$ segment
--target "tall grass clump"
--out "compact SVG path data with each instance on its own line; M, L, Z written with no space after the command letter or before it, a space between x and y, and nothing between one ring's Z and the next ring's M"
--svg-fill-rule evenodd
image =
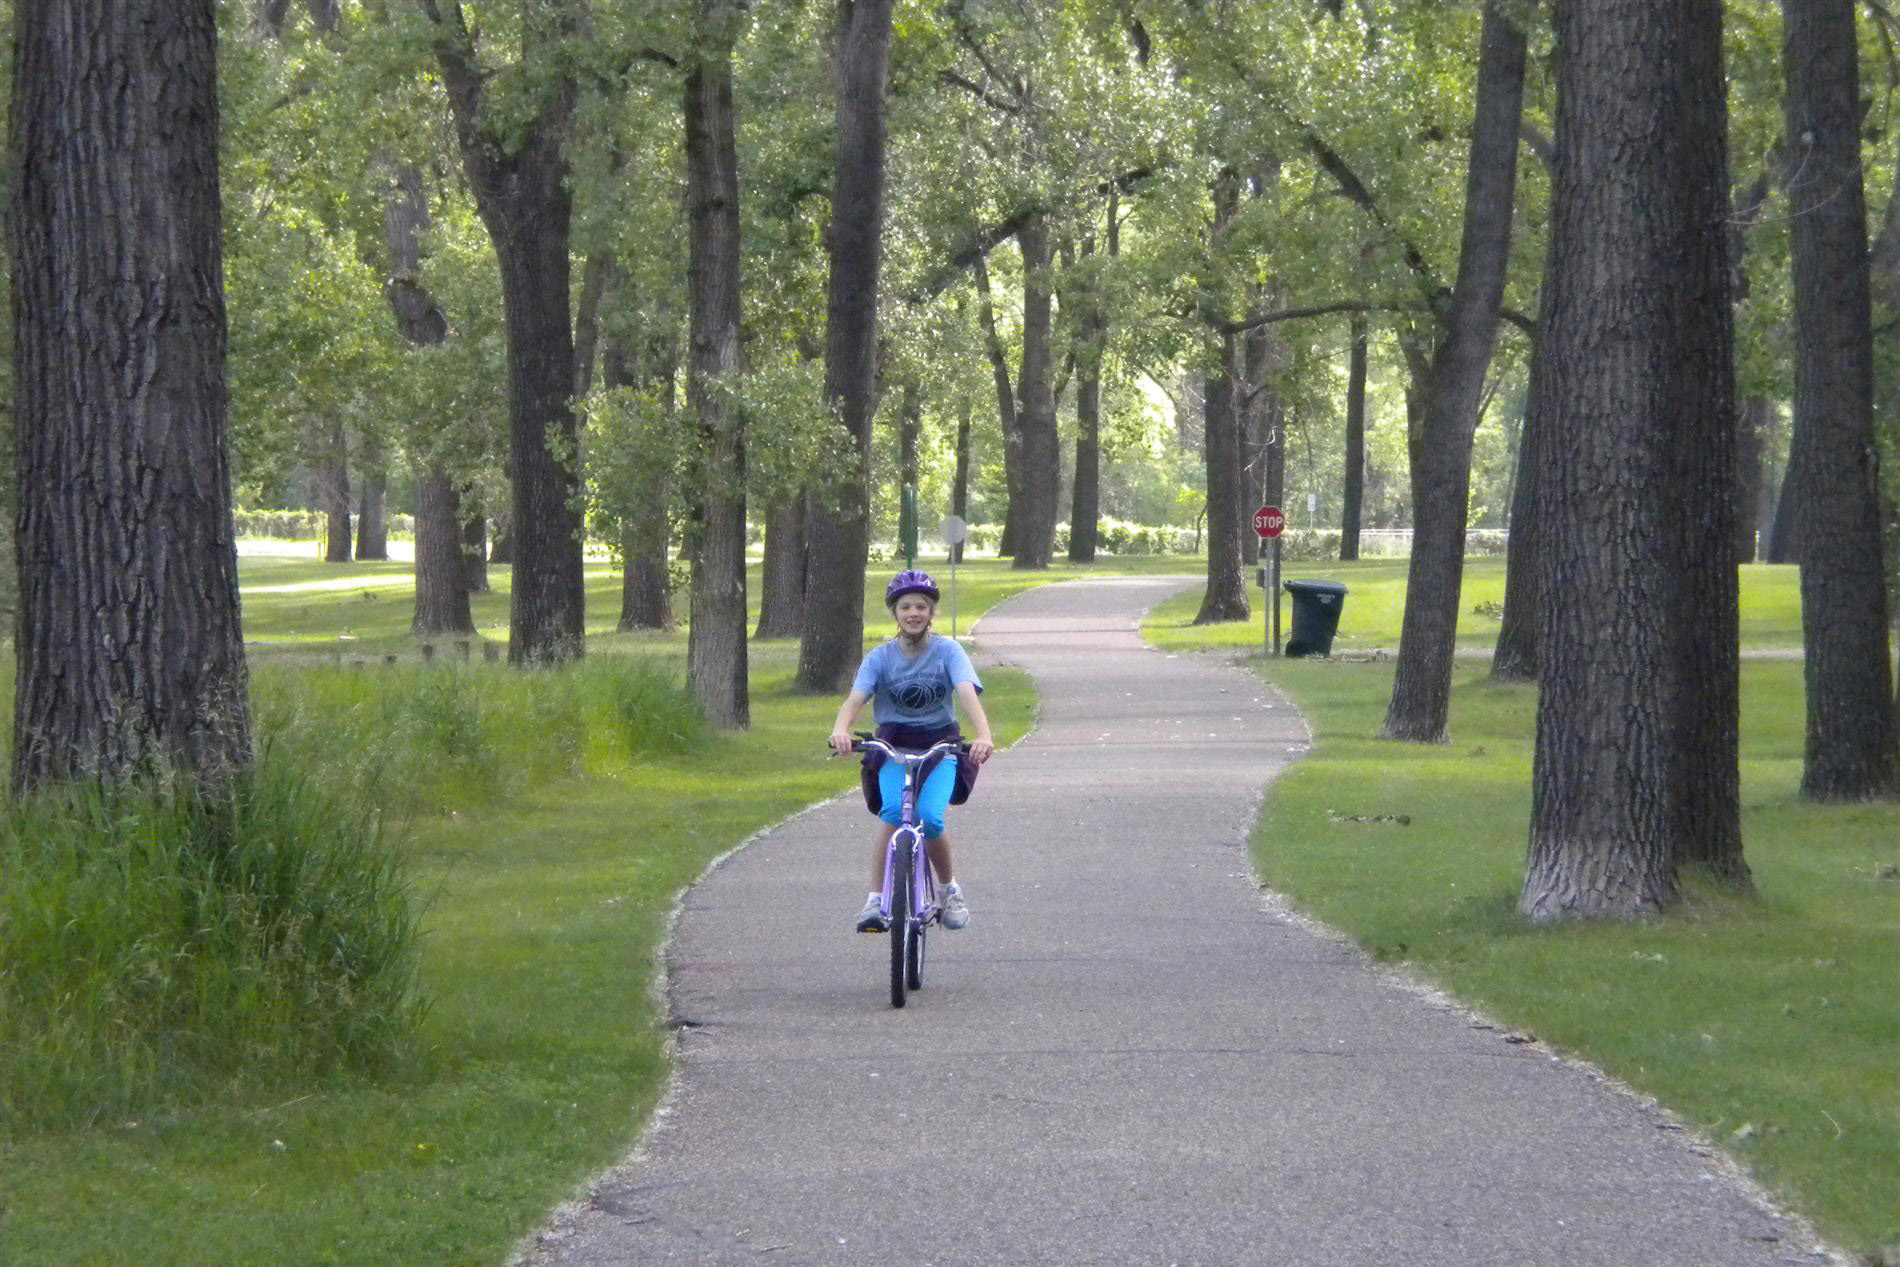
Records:
M560 667L528 670L488 664L433 663L360 668L260 665L253 673L253 700L259 728L279 751L339 793L399 813L435 813L490 805L562 778L610 770L650 757L679 755L706 741L709 731L703 715L671 666L651 664L638 657L607 655Z
M422 1015L416 989L417 933L398 853L384 840L375 809L330 794L268 752L255 768L215 791L181 778L152 779L115 787L81 784L50 788L12 805L0 820L0 1129L79 1127L333 1072L384 1068L401 1056Z

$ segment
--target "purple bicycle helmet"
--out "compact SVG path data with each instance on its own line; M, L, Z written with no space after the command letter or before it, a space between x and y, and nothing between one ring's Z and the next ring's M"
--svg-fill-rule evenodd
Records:
M893 608L897 600L905 594L918 593L925 595L934 603L940 601L940 592L934 580L925 572L907 569L898 573L887 586L885 601L888 608Z

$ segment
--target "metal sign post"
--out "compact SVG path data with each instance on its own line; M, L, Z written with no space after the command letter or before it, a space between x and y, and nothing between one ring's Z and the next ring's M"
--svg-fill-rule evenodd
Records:
M957 636L957 609L956 605L957 585L956 574L959 551L955 548L967 538L967 523L957 515L946 516L940 525L940 538L950 548L949 559L951 566L950 606L952 627L951 636L953 642Z
M1281 537L1285 527L1285 516L1281 508L1274 506L1261 506L1255 513L1252 520L1254 529L1262 540L1271 540L1273 547L1270 574L1263 568L1263 586L1270 591L1272 612L1270 621L1263 619L1263 629L1267 644L1264 652L1269 657L1279 655L1281 622L1280 617L1282 544Z

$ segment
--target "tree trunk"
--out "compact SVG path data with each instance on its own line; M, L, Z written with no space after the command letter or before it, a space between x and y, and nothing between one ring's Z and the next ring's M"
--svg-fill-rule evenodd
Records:
M19 603L11 784L17 794L50 781L90 778L117 780L167 767L217 784L251 761L251 741L227 450L226 328L220 238L215 6L208 0L131 8L101 0L25 5L15 9L8 230L13 298Z
M360 561L388 561L386 505L387 493L387 471L379 461L375 466L364 468L357 522L355 557Z
M839 0L836 115L839 140L835 171L829 249L825 398L838 412L856 459L845 478L812 491L804 633L796 682L809 691L846 691L861 659L864 628L863 595L868 554L869 456L876 387L877 307L881 272L886 160L886 94L892 25L892 0Z
M668 558L670 481L665 469L655 474L646 499L622 527L623 577L621 610L617 628L622 632L644 629L671 630L674 626L671 590L671 572ZM650 341L648 358L642 371L664 402L661 425L674 426L678 350L676 337L670 334ZM607 387L627 387L636 381L622 343L613 340L604 359L603 370Z
M1809 800L1857 800L1900 792L1900 743L1896 742L1873 409L1871 298L1859 129L1858 73L1854 7L1850 0L1807 0L1783 5L1786 126L1797 174L1789 183L1796 341L1792 472L1800 482L1797 503L1807 710L1807 733L1801 793Z
M1107 339L1108 322L1099 279L1091 275L1074 296L1081 311L1075 342L1077 373L1076 419L1077 430L1070 516L1069 561L1092 562L1096 554L1100 512L1100 402L1101 372ZM1111 185L1106 208L1106 247L1110 261L1119 255L1119 205L1115 187ZM1092 254L1092 241L1084 246L1084 258Z
M967 397L959 400L959 414L955 445L955 471L953 480L951 513L967 523L970 457L971 421L971 407ZM950 546L950 556L953 561L962 563L965 542L959 541Z
M997 554L1002 557L1012 556L1016 548L1016 523L1022 484L1022 439L1006 352L996 328L990 282L985 256L978 256L973 265L973 278L978 300L978 317L985 336L985 346L990 360L998 407L999 423L1002 435L1006 494L1005 517Z
M1242 503L1245 483L1242 456L1241 406L1235 388L1241 378L1239 336L1227 331L1211 335L1218 354L1218 365L1207 374L1203 385L1203 454L1206 486L1207 568L1203 601L1194 620L1196 625L1248 619L1250 611L1241 562ZM1227 233L1238 211L1239 177L1231 167L1220 172L1212 187L1214 214L1209 244L1217 246Z
M488 574L489 552L488 520L481 507L464 495L461 499L465 517L462 527L462 557L466 589L471 595L491 592Z
M1544 571L1542 552L1547 537L1544 523L1545 495L1542 490L1557 441L1550 423L1553 413L1545 355L1554 255L1546 268L1540 295L1539 331L1531 353L1528 385L1512 494L1503 611L1490 674L1492 682L1534 681L1540 674L1540 622L1543 605L1541 583Z
M550 30L530 33L524 43L524 67L542 71L537 100L515 103L502 120L487 99L489 80L480 66L459 3L449 0L445 18L434 0L418 0L435 31L434 46L450 102L465 172L496 253L501 279L510 386L510 467L513 489L508 539L515 559L511 589L510 664L541 664L577 658L584 653L584 597L576 422L571 405L575 359L570 312L570 237L572 200L563 146L578 95L570 72L556 68L553 44L572 34L573 16L564 0L544 0Z
M410 634L416 637L474 634L463 548L460 500L451 476L438 467L418 474L415 520L416 599Z
M1017 536L1012 566L1016 570L1045 570L1052 560L1061 471L1055 399L1053 389L1053 256L1046 217L1031 216L1017 232L1024 268L1022 356L1018 377L1018 427L1021 440L1021 494L1014 521Z
M1674 117L1683 133L1698 140L1682 149L1676 172L1678 278L1668 283L1679 307L1672 385L1680 405L1669 449L1671 486L1661 498L1673 514L1669 624L1675 682L1672 721L1672 837L1676 864L1695 867L1743 890L1752 882L1743 856L1739 798L1740 639L1738 566L1735 545L1738 410L1735 395L1732 270L1729 236L1706 229L1733 220L1727 148L1729 126L1721 24L1722 0L1707 0L1707 22L1685 22L1684 75L1692 86Z
M1093 562L1096 556L1100 489L1100 360L1092 358L1078 363L1076 409L1077 429L1070 514L1070 538L1066 557L1072 562Z
M799 637L803 632L807 550L806 546L807 500L802 494L781 500L768 511L765 527L765 549L762 569L760 618L754 636L759 639Z
M1240 510L1242 486L1240 432L1234 389L1237 372L1236 335L1220 334L1221 367L1207 376L1204 393L1205 466L1207 489L1207 580L1202 604L1194 620L1195 625L1249 619L1250 609L1241 563Z
M1339 557L1341 561L1357 561L1360 556L1360 540L1365 478L1365 394L1368 354L1367 324L1363 316L1355 316L1351 322L1349 374L1347 392L1345 466L1342 514L1342 532Z
M1537 486L1537 511L1548 531L1542 559L1542 679L1534 760L1530 855L1519 907L1532 920L1648 914L1674 903L1682 814L1695 803L1732 817L1707 788L1684 789L1736 760L1733 744L1685 759L1681 746L1721 704L1691 697L1707 680L1684 680L1683 661L1697 651L1732 665L1733 608L1682 619L1688 593L1704 602L1734 577L1727 501L1702 511L1706 530L1692 534L1678 503L1710 490L1686 484L1676 451L1717 439L1703 466L1725 478L1732 469L1733 449L1718 442L1721 427L1732 424L1731 366L1723 362L1730 316L1723 234L1708 232L1726 213L1725 131L1718 0L1659 6L1640 0L1597 0L1558 8L1558 98L1552 241L1543 348L1552 456ZM1649 138L1641 147L1617 142L1635 133Z
M1250 566L1258 563L1262 544L1252 527L1252 512L1258 505L1279 505L1284 489L1285 461L1285 406L1270 378L1285 354L1280 342L1269 325L1250 330L1241 341L1243 364L1241 382L1246 394L1244 404L1237 404L1241 422L1240 434L1252 459L1244 463L1242 487L1237 506L1243 563Z
M342 424L336 421L326 428L321 440L322 447L317 456L316 465L321 499L326 518L326 529L324 561L331 563L348 563L352 561L352 526L346 440Z
M686 81L684 109L691 236L689 255L691 310L688 398L696 417L700 451L690 604L688 684L712 724L741 730L749 724L746 636L745 475L742 421L736 396L744 368L740 305L741 229L732 87L733 0L702 0L697 40Z
M429 636L473 631L468 594L487 591L485 562L466 560L457 517L459 500L450 472L437 463L419 472L415 551L416 608L412 617L412 635ZM394 167L385 206L385 231L392 271L384 289L402 339L413 347L435 346L447 339L448 323L421 279L421 244L429 226L428 202L421 172L412 165ZM474 584L470 566L480 567L480 586ZM432 515L447 515L443 521L424 523Z
M1753 395L1742 400L1738 413L1735 534L1735 544L1738 563L1753 563L1757 557L1757 522L1764 481L1763 458L1765 441L1772 423L1774 404L1767 396Z
M595 363L600 342L600 310L603 298L614 282L617 270L615 255L610 251L599 251L589 255L583 268L581 292L577 307L575 327L574 376L573 396L577 399L584 397L592 390Z
M1500 0L1490 0L1484 7L1474 123L1458 274L1441 338L1433 358L1422 426L1412 434L1411 461L1415 526L1394 688L1382 732L1383 738L1435 743L1446 741L1467 518L1472 445L1508 267L1526 47L1525 35L1500 11Z
M904 513L904 490L910 490L911 512L914 516L922 512L915 502L920 476L919 444L922 421L922 395L920 386L914 379L904 383L898 417L898 465L900 500L899 548L908 550L914 535L920 550L922 534L921 524L906 521ZM915 553L906 553L906 567L916 567ZM906 535L906 526L912 536Z

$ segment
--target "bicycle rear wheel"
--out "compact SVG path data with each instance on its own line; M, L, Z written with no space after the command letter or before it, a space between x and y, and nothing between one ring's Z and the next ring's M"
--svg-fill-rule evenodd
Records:
M915 924L913 914L914 858L917 847L916 840L908 839L899 848L893 871L889 937L891 956L890 986L892 1007L899 1008L905 1007L911 936Z

